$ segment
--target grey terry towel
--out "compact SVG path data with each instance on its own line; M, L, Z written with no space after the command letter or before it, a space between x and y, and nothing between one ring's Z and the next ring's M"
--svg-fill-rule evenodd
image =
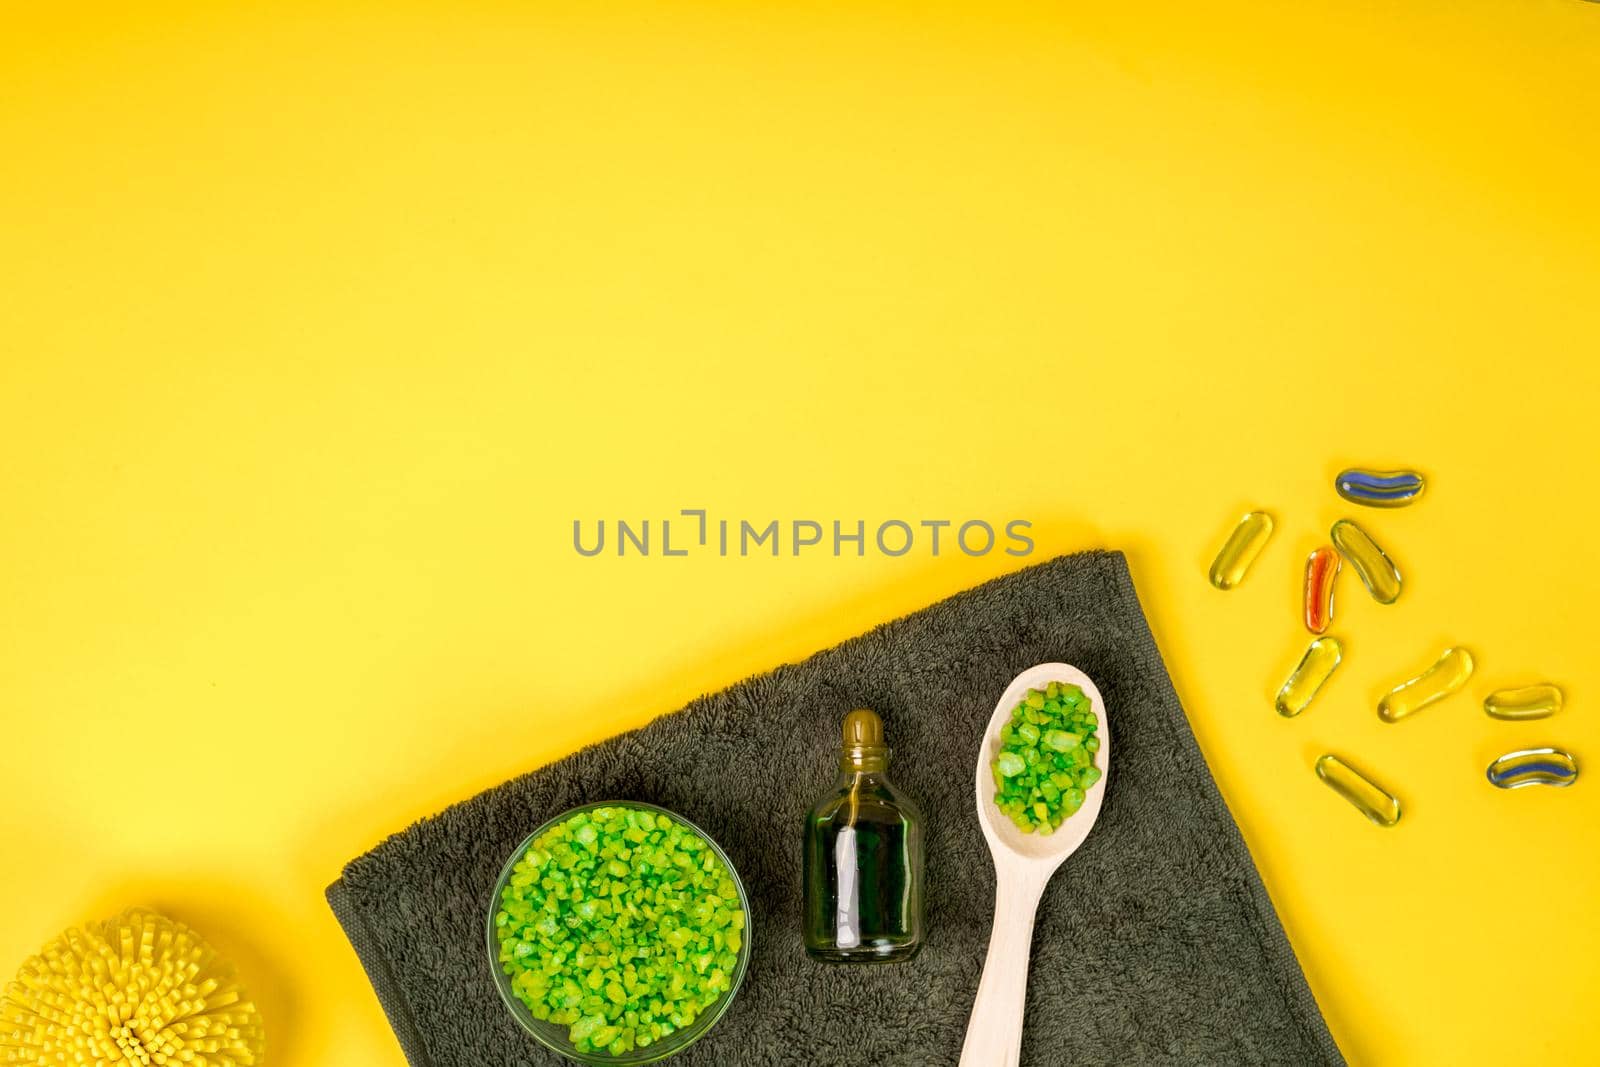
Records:
M495 877L511 850L539 823L571 805L611 798L648 800L681 812L708 830L731 856L752 897L753 961L735 1003L707 1037L674 1061L686 1065L955 1064L985 954L995 877L974 813L973 771L981 733L1003 688L1021 669L1045 660L1073 663L1096 680L1109 709L1115 763L1096 830L1049 884L1036 926L1023 1049L1024 1064L1342 1064L1239 833L1215 787L1165 672L1120 553L1094 552L1055 559L975 588L796 664L779 668L477 796L398 834L348 865L328 894L414 1067L489 1067L560 1062L519 1030L493 988L484 927ZM928 943L912 962L880 967L824 966L804 956L799 928L803 816L835 779L841 715L860 705L882 714L894 753L890 775L919 803L927 821Z

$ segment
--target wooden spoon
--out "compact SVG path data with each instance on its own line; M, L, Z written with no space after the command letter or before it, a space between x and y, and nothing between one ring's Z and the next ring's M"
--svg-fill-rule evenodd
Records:
M1004 692L987 727L980 748L975 777L978 818L995 864L997 889L994 922L988 951L962 1051L961 1067L1016 1067L1019 1061L1032 933L1038 904L1049 879L1070 854L1080 846L1096 822L1109 778L1111 742L1108 711L1096 686L1083 672L1067 664L1047 663L1029 668L1016 677ZM1093 759L1103 774L1086 792L1082 806L1049 835L1023 832L995 806L991 767L999 744L999 729L1009 721L1012 710L1033 689L1044 689L1049 682L1077 684L1090 699L1099 721L1100 747Z

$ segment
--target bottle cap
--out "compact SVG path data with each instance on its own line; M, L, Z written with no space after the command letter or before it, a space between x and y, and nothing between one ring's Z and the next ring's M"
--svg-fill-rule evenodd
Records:
M871 747L883 745L884 734L882 721L876 713L868 709L857 709L848 713L843 722L843 741L846 747Z

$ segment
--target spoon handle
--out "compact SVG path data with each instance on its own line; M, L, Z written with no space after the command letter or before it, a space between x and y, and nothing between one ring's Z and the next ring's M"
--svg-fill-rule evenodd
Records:
M962 1050L960 1067L1015 1067L1019 1063L1033 924L1045 882L1023 868L1006 869L997 865L997 890L994 921L988 951Z

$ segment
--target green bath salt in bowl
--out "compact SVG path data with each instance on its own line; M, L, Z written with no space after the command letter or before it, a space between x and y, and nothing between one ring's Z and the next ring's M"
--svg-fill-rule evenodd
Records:
M543 824L514 852L496 887L488 923L488 945L501 997L526 1030L547 1047L581 1063L638 1064L657 1061L682 1050L709 1030L730 1004L749 962L748 897L724 852L689 820L651 805L630 801L600 803L572 809Z

